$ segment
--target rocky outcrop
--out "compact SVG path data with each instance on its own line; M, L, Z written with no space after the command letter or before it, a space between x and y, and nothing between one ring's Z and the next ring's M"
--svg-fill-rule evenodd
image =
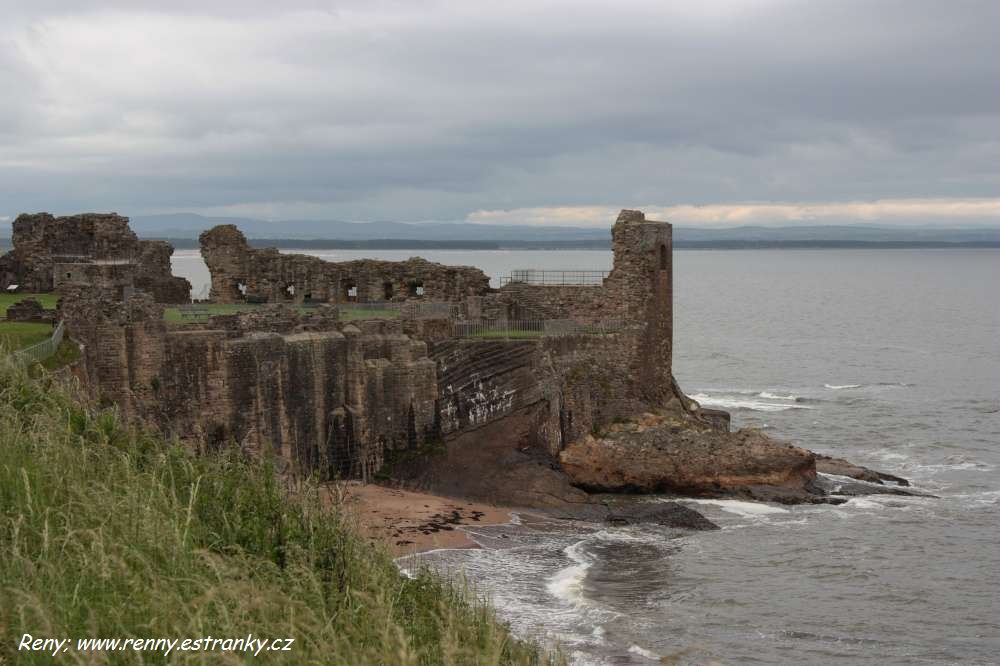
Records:
M823 493L813 484L816 473L813 453L774 441L759 431L747 430L729 433L706 427L680 415L650 415L637 422L612 425L607 431L570 444L559 455L562 467L575 485L593 492L665 493L696 496L739 496L785 502L812 502Z
M20 214L14 221L12 229L13 250L0 259L0 288L17 283L23 291L45 293L53 291L61 281L102 280L116 279L127 271L129 285L151 294L156 301L167 303L181 303L190 301L190 283L185 279L171 275L170 260L173 249L166 241L141 241L129 227L127 218L114 213L104 214L89 213L58 218L48 213Z
M909 481L904 478L881 472L860 466L843 459L816 454L816 470L821 473L847 477L866 482L878 484L890 483L900 486L910 486Z
M343 262L328 262L314 256L282 253L273 248L259 249L250 247L244 235L233 225L219 225L200 234L201 253L211 274L211 299L216 302L317 302L336 303L420 300L458 302L471 295L489 292L489 278L479 269L466 266L446 266L416 257L400 262L367 259Z

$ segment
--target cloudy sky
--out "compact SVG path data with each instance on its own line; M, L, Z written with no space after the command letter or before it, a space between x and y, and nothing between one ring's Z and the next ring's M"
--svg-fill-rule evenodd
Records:
M183 211L274 219L291 218L606 225L620 207L640 207L677 223L725 226L749 223L866 223L1000 226L1000 2L903 0L610 2L388 2L185 0L160 1L0 0L0 220L24 211L116 211L131 215Z

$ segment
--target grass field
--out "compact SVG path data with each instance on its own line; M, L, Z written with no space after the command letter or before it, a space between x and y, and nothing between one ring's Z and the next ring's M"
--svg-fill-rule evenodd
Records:
M52 335L52 326L48 324L17 322L5 322L7 308L16 302L26 298L37 298L45 308L54 308L58 297L54 294L12 294L2 293L0 297L0 350L14 350L23 348L44 340ZM6 352L0 351L0 355Z
M209 304L198 304L199 317L192 317L186 318L182 316L182 310L177 307L167 307L164 312L164 318L167 322L180 323L202 320L210 316L248 311L260 308L263 305L242 303L238 304ZM346 321L381 318L398 318L399 312L395 310L370 310L354 308L349 308L341 306L339 312L339 318ZM296 307L300 313L308 313L312 309L307 307Z
M198 310L205 313L206 317L215 315L232 314L244 311L249 311L261 307L257 305L239 303L241 304L198 304ZM181 316L182 310L177 307L167 307L164 311L164 319L169 322L178 322L191 321Z
M34 298L40 301L43 307L50 309L55 308L58 298L58 294L28 294L20 293L14 294L0 293L0 319L5 317L7 308L18 301L28 298Z
M543 337L545 331L537 330L506 330L504 331L483 331L471 334L469 337L486 339L533 339Z
M0 349L9 351L18 350L49 338L52 334L54 328L49 324L0 321Z
M303 480L291 487L265 462L248 461L236 450L201 456L150 433L125 426L113 410L100 410L79 403L47 374L33 380L23 369L0 366L0 664L49 664L54 660L48 653L16 651L21 637L72 639L70 651L60 656L67 663L138 664L278 663L431 665L436 664L552 664L532 645L514 639L481 598L425 572L412 579L402 576L386 552L358 536L347 518L321 504L318 487ZM293 638L291 652L260 660L237 653L174 652L165 659L161 653L127 651L96 653L74 653L76 638L242 637L250 633L259 638Z

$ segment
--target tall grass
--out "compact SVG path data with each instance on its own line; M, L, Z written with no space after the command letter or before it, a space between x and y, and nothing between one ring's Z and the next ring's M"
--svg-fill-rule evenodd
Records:
M113 411L100 411L83 405L48 375L31 379L24 370L0 364L0 663L53 663L46 653L17 651L21 634L58 638L155 638L242 637L295 638L291 651L266 660L300 664L535 664L547 661L533 646L515 640L480 599L427 573L412 579L401 576L388 554L360 539L340 515L322 507L316 487L304 482L290 492L268 464L246 461L234 453L198 457L149 433L124 426ZM79 653L71 650L56 658L66 663L241 663L259 660L242 653L174 652L167 658L152 652Z

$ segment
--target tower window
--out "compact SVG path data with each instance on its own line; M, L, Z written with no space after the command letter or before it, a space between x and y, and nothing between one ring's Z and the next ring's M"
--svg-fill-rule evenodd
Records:
M668 267L668 256L667 249L665 244L661 244L659 248L659 270L666 270Z

